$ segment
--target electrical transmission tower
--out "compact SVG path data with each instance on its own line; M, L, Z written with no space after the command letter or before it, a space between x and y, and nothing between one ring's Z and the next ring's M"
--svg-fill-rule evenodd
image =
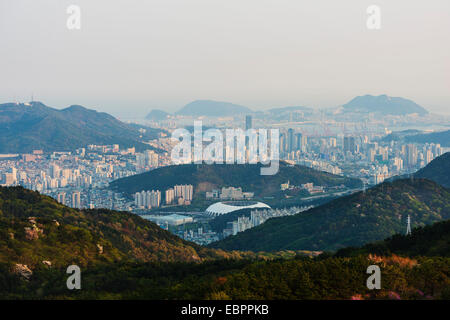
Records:
M411 233L411 220L410 215L408 215L407 220L407 226L406 235L410 235Z

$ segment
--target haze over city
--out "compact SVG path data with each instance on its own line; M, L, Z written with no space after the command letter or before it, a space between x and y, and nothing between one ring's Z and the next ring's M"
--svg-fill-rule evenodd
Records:
M157 108L173 112L196 99L210 99L241 104L256 110L289 105L303 105L321 108L334 107L345 103L355 96L369 94L408 97L434 113L449 114L450 99L448 92L450 85L450 45L448 40L450 2L446 0L415 1L376 1L381 10L381 30L368 30L366 8L373 3L367 0L302 2L298 1L255 1L158 0L132 3L125 1L49 1L14 0L0 2L1 74L0 101L29 101L31 97L52 107L63 108L73 104L80 104L124 118L145 115L150 109ZM68 30L66 9L71 3L81 7L81 30Z

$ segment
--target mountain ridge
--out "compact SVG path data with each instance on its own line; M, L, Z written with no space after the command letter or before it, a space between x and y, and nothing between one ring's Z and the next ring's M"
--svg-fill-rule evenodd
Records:
M406 142L425 143L432 143L441 144L441 146L446 147L450 147L450 130L444 130L446 131L441 131L429 133L421 133L413 135L406 136L405 138Z
M151 120L156 121L166 120L170 113L164 111L159 109L153 109L146 115L145 119L147 120Z
M433 181L447 188L450 188L450 170L449 172L450 164L450 152L447 152L431 161L428 165L416 172L414 175L415 178L425 178Z
M159 261L197 262L230 256L220 251L213 251L182 239L162 229L152 222L143 219L137 215L126 212L120 212L104 209L82 210L73 209L62 205L51 198L21 187L0 187L0 263L23 264L31 268L42 265L43 261L50 261L52 266L66 266L75 263L81 266L97 263L111 263L119 261L138 261L142 262Z
M71 151L77 148L84 147L89 144L118 144L124 147L136 147L137 150L154 149L154 148L141 142L141 133L136 129L120 121L107 113L99 112L77 105L73 105L61 110L49 107L40 102L33 102L29 104L18 104L12 103L0 104L0 153L28 153L36 149L44 149L44 151ZM156 137L156 132L152 131L146 135L148 139Z
M399 97L391 97L384 94L383 95L375 96L367 94L363 96L357 96L347 103L343 105L344 111L349 112L380 113L394 115L404 115L416 113L420 115L424 115L428 114L428 111L418 104L411 100Z
M284 183L290 180L291 184L299 185L303 183L313 182L317 185L329 184L334 186L344 184L350 187L360 187L362 182L358 179L353 179L335 175L325 172L315 170L308 167L300 166L290 166L284 162L280 162L279 172L272 176L264 176L260 175L261 164L203 164L199 165L193 164L177 165L164 167L141 174L116 180L110 183L110 188L116 191L130 194L144 190L149 190L156 189L163 190L178 184L194 184L194 193L209 191L208 188L219 188L223 186L243 187L243 191L254 191L256 196L267 196L279 191L281 183Z
M406 215L411 215L413 227L421 226L446 219L450 219L450 191L432 181L424 179L405 179L392 182L385 182L363 192L359 192L333 200L325 204L293 216L271 219L261 225L220 241L211 244L210 247L231 250L271 251L282 250L335 250L350 246L359 246L369 242L378 241L406 230Z

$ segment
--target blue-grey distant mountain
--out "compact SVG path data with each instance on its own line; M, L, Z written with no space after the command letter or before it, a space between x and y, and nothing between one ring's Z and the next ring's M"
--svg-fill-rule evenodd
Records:
M147 120L151 120L156 121L166 120L170 114L162 110L156 109L152 109L146 117Z
M285 107L282 107L272 108L268 110L269 113L276 114L282 113L297 112L312 113L314 110L312 108L303 106L289 106Z
M233 116L243 114L253 113L253 111L247 107L227 102L222 102L210 100L196 100L186 105L180 110L176 113L177 115L194 116L207 116L214 117Z
M429 112L421 106L410 100L399 97L390 97L386 95L373 96L371 95L366 95L364 96L359 96L353 99L349 102L343 106L345 112L377 113L389 115L403 115L412 114L416 113L420 115L425 115Z
M386 142L395 141L399 141L406 138L406 137L423 133L422 131L415 129L406 129L408 130L396 131L395 131L387 135L381 139L382 141Z
M29 104L6 103L0 105L0 153L26 153L36 149L42 149L46 151L68 151L91 144L118 144L124 147L131 147L135 146L138 150L153 149L140 141L157 137L157 132L148 132L143 135L138 129L122 122L110 115L85 108L81 106L74 105L62 110L51 108L39 102L33 102Z
M281 107L273 108L268 110L269 115L271 120L285 120L296 121L303 119L304 116L309 116L313 114L314 110L311 108L303 106L287 106L285 107Z
M442 147L450 147L450 130L446 130L448 131L444 131L429 133L421 133L423 134L412 135L405 137L406 142L427 143L432 143L441 144Z

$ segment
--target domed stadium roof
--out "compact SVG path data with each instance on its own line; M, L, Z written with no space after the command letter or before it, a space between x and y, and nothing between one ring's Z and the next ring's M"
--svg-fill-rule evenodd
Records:
M263 208L270 209L271 207L264 203L255 201L228 201L224 202L218 202L211 205L205 210L206 213L213 216L217 216L230 213L239 210L244 209L259 208Z

